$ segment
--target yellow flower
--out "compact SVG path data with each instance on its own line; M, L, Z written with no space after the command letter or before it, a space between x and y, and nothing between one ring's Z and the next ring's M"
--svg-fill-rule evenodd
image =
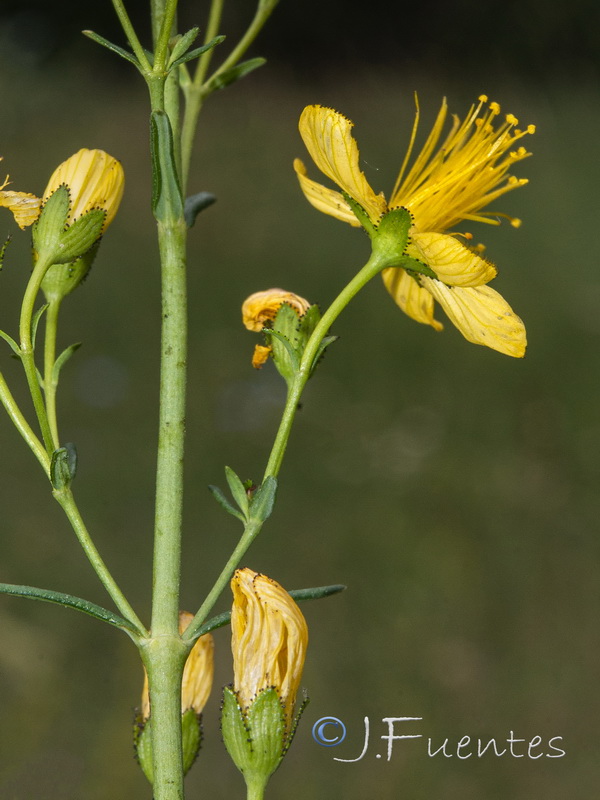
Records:
M101 150L81 149L58 167L51 176L42 199L28 193L3 190L8 183L8 177L0 188L0 207L6 207L11 210L17 223L22 229L34 223L38 218L43 204L59 186L64 185L69 189L70 203L67 225L92 209L103 209L106 213L103 228L103 232L115 216L122 197L124 186L124 173L120 162Z
M181 707L182 715L191 708L197 715L201 714L211 692L214 671L213 658L214 644L212 634L205 634L196 641L189 654L184 668L182 680ZM150 702L147 672L145 673L142 694L142 717L145 722L150 716ZM179 631L181 635L188 626L193 618L192 614L182 611L179 615Z
M428 139L408 169L419 122L418 106L408 150L389 201L372 189L360 168L358 146L351 133L353 123L335 110L318 106L307 106L301 116L299 126L302 138L317 167L353 200L361 205L374 225L391 209L402 207L410 211L413 221L406 254L429 267L436 274L436 278L394 267L383 270L382 275L386 287L402 310L415 320L440 330L443 326L434 317L434 300L438 301L453 323L468 340L516 357L524 356L526 337L524 324L501 296L486 284L496 276L496 267L480 256L481 248L471 249L455 237L471 238L470 234L445 234L446 230L463 220L498 224L498 216L507 216L482 210L500 195L528 182L508 175L509 167L530 154L522 146L514 148L516 141L535 130L533 125L519 131L516 118L509 114L496 129L493 124L501 109L494 101L482 112L488 98L481 96L462 122L455 116L449 134L439 144L447 113L447 106L444 100ZM304 164L297 158L294 165L302 189L309 202L320 211L355 226L361 225L343 194L323 186L308 178ZM509 218L513 226L519 226L519 220Z
M273 288L268 290L256 292L247 298L242 305L242 313L243 323L247 329L257 332L274 320L278 310L285 302L289 305L301 316L306 313L310 305L308 301L296 294L277 288Z
M282 704L288 734L291 729L296 696L299 688L308 640L308 631L305 619L291 596L276 581L245 568L236 571L231 582L233 601L231 620L234 669L234 687L241 709L245 714L261 690L274 688Z

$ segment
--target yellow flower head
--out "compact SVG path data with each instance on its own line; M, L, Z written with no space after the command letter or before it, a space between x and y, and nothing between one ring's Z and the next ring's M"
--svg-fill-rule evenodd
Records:
M247 298L242 305L242 313L243 323L247 329L257 332L274 320L280 307L285 303L289 305L301 316L309 309L310 303L299 295L276 288L257 292Z
M189 654L183 672L181 698L181 708L182 714L192 708L198 716L202 712L211 692L214 669L213 660L214 642L211 634L205 634L196 641ZM150 702L147 672L145 673L142 694L142 719L147 720L150 716ZM182 611L179 615L179 629L180 635L184 632L193 618L192 614Z
M386 287L402 310L415 320L440 330L442 326L434 317L434 300L438 301L454 324L468 340L516 357L524 356L526 344L525 326L500 295L486 285L496 274L495 266L480 256L480 249L470 248L457 239L462 234L445 234L446 230L463 220L499 224L498 216L507 216L482 210L500 195L528 182L508 175L511 165L529 155L523 146L514 146L524 135L534 133L533 125L520 131L516 118L508 113L500 126L494 127L501 108L493 102L484 110L488 98L481 96L462 122L455 116L449 133L440 141L447 115L445 100L427 140L409 168L419 120L418 106L409 146L389 201L372 189L360 168L358 146L351 133L353 123L335 110L318 106L307 106L301 116L299 126L304 143L318 168L342 190L342 194L308 179L305 165L297 158L294 165L302 189L309 202L320 211L355 226L361 225L343 194L361 205L375 227L388 211L401 206L409 211L413 221L406 254L429 267L436 274L435 278L394 267L383 270L382 275ZM509 218L514 226L520 225L518 220Z
M124 186L124 173L120 162L101 150L81 149L58 167L51 176L42 199L28 193L3 190L8 183L8 177L0 188L0 207L6 207L11 210L17 223L22 229L34 223L39 216L42 205L60 185L65 185L69 191L70 205L67 223L72 222L92 209L103 209L106 213L103 230L109 225L116 213L122 197Z
M245 714L260 691L274 686L282 704L288 731L292 724L295 700L299 688L308 640L308 631L305 619L291 596L276 581L245 568L236 571L231 582L233 601L231 620L234 669L234 688L240 705Z

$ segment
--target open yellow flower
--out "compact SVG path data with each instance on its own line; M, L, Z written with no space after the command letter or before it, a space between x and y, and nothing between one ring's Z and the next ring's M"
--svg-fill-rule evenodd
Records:
M8 176L0 188L0 207L5 207L11 210L19 227L23 229L33 224L39 216L43 204L59 186L64 185L69 189L70 205L67 223L72 222L90 210L101 209L106 212L103 230L109 225L116 213L122 197L124 186L124 173L120 162L101 150L81 149L58 167L51 176L42 199L29 193L4 190L8 183Z
M509 114L497 129L493 124L501 109L494 101L483 111L488 98L481 96L462 122L456 117L448 134L439 145L447 114L447 106L444 100L427 140L409 168L419 120L418 106L409 146L389 201L372 189L360 168L358 146L351 133L354 124L338 112L321 106L307 106L301 116L299 126L304 143L318 168L341 189L342 193L327 188L308 178L304 164L298 159L293 162L301 187L309 202L320 211L355 226L361 225L344 195L361 205L375 227L388 211L401 207L409 211L413 219L406 255L428 266L436 278L394 267L383 270L382 275L386 287L400 308L411 318L440 330L443 326L434 317L434 300L438 301L453 323L469 341L487 346L511 356L520 357L525 354L526 336L523 323L501 296L487 285L496 275L496 268L480 255L481 248L471 249L455 237L460 236L469 239L470 235L444 233L463 219L498 224L498 214L482 210L499 196L527 182L508 175L509 167L530 154L522 146L515 148L515 142L534 130L533 125L519 131L516 118ZM518 220L509 218L514 226L520 225Z

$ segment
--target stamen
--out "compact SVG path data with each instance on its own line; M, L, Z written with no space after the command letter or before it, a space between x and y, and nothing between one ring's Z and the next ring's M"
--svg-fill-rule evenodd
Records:
M510 113L506 115L506 120L509 124L514 126L518 124L518 120L514 115Z

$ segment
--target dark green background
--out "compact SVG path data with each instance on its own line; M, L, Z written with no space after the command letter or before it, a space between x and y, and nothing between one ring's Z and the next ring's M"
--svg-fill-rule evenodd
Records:
M468 11L463 4L400 11L383 2L364 12L342 2L302 8L284 1L254 55L268 55L273 63L208 103L203 118L190 189L213 191L220 199L198 219L190 240L191 346L183 606L194 610L236 540L239 526L214 504L205 486L223 481L224 463L246 477L260 478L281 409L283 385L270 365L258 374L249 365L256 337L241 327L239 307L248 293L279 284L325 306L369 255L364 235L318 213L304 201L291 169L292 158L306 155L295 126L305 103L331 104L355 121L365 171L376 189L390 190L403 156L412 122L414 89L419 92L426 130L444 94L459 115L484 91L539 132L528 143L535 155L514 170L532 182L495 206L524 219L522 229L471 227L501 272L495 284L527 323L530 345L521 362L465 342L450 324L440 335L398 312L378 280L365 289L334 328L339 337L307 391L284 468L276 512L245 562L290 587L346 582L346 594L304 607L312 636L303 682L312 697L291 752L270 786L270 797L434 800L589 800L598 785L598 537L600 280L597 273L598 141L600 132L594 16L588 3L565 4L553 14L533 3ZM73 31L85 26L106 34L109 4L64 6L64 19L30 3L3 5L0 152L15 189L41 192L52 169L80 146L102 147L124 161L127 192L87 283L64 306L60 343L85 342L65 371L60 393L62 438L76 442L81 456L76 493L100 550L146 620L149 611L159 309L158 270L149 200L147 105L142 82ZM11 800L147 799L150 793L131 757L130 726L141 686L141 667L127 638L70 611L7 598L0 601L0 798ZM1 581L47 586L107 603L32 457L6 419L1 421ZM219 687L231 680L228 632L218 631L216 688L205 714L206 746L188 781L190 797L243 797L241 779L223 752L218 726ZM567 755L560 759L427 757L425 738L456 743L464 735L504 741L512 730L517 738L562 736ZM0 234L15 233L1 277L1 327L15 335L19 300L29 269L29 243L3 211ZM424 717L402 732L425 734L422 740L397 742L390 763L384 759L382 717ZM314 721L330 714L345 720L349 739L337 749L319 747L309 734ZM1 369L27 408L19 367L4 348ZM372 747L359 764L333 762L359 755L365 715L371 718Z

